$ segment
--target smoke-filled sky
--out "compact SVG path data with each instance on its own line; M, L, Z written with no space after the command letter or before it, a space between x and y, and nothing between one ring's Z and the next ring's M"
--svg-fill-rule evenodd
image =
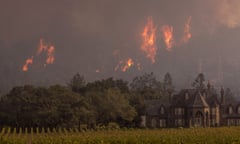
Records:
M57 83L62 84L66 83L72 76L78 72L86 77L86 81L91 81L110 77L121 78L131 81L132 78L146 72L153 72L161 80L166 72L170 72L176 85L182 87L188 87L199 72L203 72L208 80L217 85L223 85L227 87L233 87L240 84L240 52L239 48L240 34L240 0L200 0L196 1L190 0L83 0L15 0L1 0L0 9L0 71L1 75L0 80L0 85L1 89L8 89L15 85L30 84L44 85ZM40 39L44 42L45 49L39 55L38 51L41 44ZM28 69L24 71L22 69L27 59L33 60L27 65ZM47 64L46 59L50 56L54 57L52 63ZM50 47L54 47L53 53L49 55ZM150 45L146 46L144 43L144 38ZM165 41L171 42L170 49ZM144 31L145 30L148 37L144 37ZM173 37L167 37L170 32ZM184 35L189 38L184 41ZM155 54L148 54L149 51ZM150 36L154 36L152 40ZM167 30L168 33L163 33Z

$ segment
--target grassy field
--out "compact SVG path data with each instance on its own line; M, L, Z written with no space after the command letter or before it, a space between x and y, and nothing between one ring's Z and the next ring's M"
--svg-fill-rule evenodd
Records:
M191 144L240 144L240 127L223 127L221 128L203 128L181 129L138 129L116 130L112 130L90 131L80 132L73 130L68 131L64 129L51 131L46 129L45 132L41 132L41 130L37 130L37 132L33 133L33 130L27 133L23 132L17 133L8 129L2 129L1 134L0 144L183 144L181 143Z

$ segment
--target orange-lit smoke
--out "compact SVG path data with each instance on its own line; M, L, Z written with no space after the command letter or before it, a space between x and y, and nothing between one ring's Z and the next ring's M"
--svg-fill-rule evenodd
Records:
M181 41L184 43L187 43L192 36L191 31L191 25L190 27L192 17L190 16L186 22L184 28L184 33Z
M28 71L28 65L33 63L33 57L29 58L25 61L25 63L22 68L22 71Z
M173 42L173 27L171 26L165 25L161 27L161 31L163 32L163 37L166 47L167 50L170 51L171 51L173 44L174 40Z
M156 27L155 27L153 22L152 17L148 17L148 20L141 35L142 37L142 43L141 47L142 51L146 54L146 57L150 59L152 63L155 63L155 58L157 49L156 46Z

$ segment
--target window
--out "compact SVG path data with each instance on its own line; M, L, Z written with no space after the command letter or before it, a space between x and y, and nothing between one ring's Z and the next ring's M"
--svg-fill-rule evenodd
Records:
M232 106L229 106L228 110L229 114L232 114L233 113L233 109Z
M240 106L238 106L237 109L237 113L240 114Z
M183 115L184 113L184 108L175 108L175 115Z
M164 107L162 105L160 108L160 114L164 114L165 112Z

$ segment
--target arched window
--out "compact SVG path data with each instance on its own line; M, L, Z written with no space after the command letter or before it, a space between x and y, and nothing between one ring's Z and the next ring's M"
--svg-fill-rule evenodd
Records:
M233 109L232 106L229 106L228 111L229 114L232 114L233 113Z
M161 106L160 109L160 114L164 114L165 112L165 110L163 106Z

